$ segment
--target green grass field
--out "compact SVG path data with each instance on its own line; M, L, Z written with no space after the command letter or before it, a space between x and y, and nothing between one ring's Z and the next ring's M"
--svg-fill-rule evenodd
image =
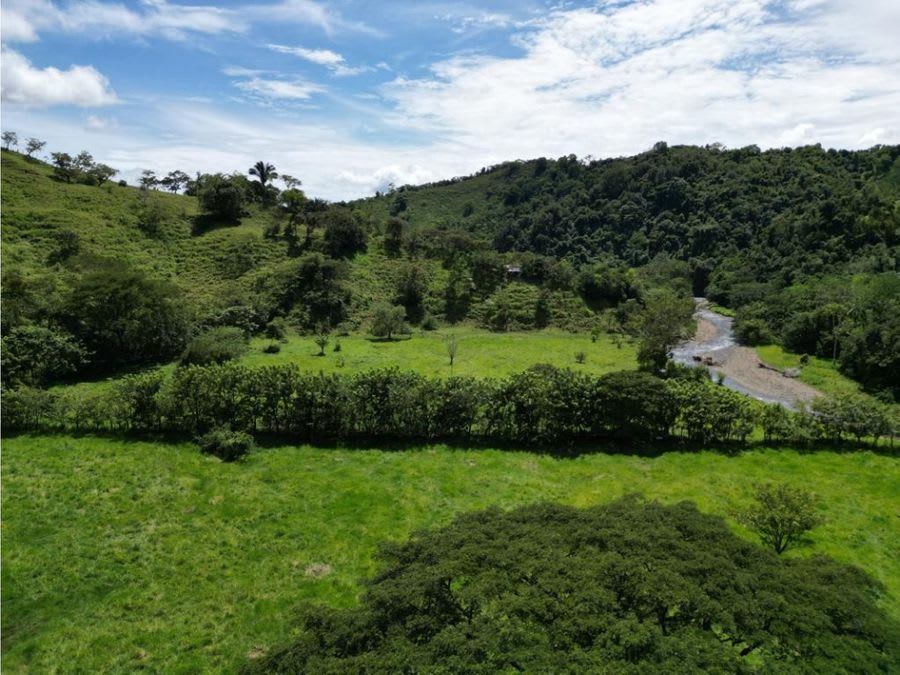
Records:
M900 488L896 459L869 453L801 453L785 450L758 450L731 457L713 453L672 453L655 458L597 454L568 459L493 450L456 450L439 446L403 451L353 450L283 447L255 451L244 464L227 465L199 454L191 444L169 444L58 436L6 438L3 450L3 663L5 672L231 672L249 655L289 636L291 609L305 599L344 607L353 604L359 592L358 580L374 571L372 554L379 540L405 538L412 530L447 523L456 513L496 504L506 508L543 499L578 505L596 504L635 490L668 503L691 498L704 510L728 516L748 502L754 480L777 479L816 491L826 523L812 532L812 545L794 554L821 552L858 565L885 583L892 597L883 601L890 612L900 618L900 529L897 518Z
M452 335L457 339L457 353L452 374L479 377L499 377L522 371L537 363L548 363L560 367L570 367L587 373L596 374L636 367L636 348L626 341L619 348L605 335L592 342L589 336L556 330L547 330L516 333L493 333L468 327L457 327L431 332L418 332L409 338L391 341L374 340L367 336L339 337L341 352L334 352L335 337L326 348L325 356L318 356L319 350L311 337L292 336L278 354L267 354L262 351L272 340L254 339L249 352L239 362L254 366L295 363L304 370L353 373L374 368L393 367L415 371L427 376L447 376L451 375L446 340ZM585 363L577 364L575 355L580 352L585 353Z

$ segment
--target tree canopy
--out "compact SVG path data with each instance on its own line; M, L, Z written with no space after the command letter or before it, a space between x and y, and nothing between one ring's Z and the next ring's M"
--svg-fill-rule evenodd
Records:
M381 546L382 570L367 583L360 607L345 610L308 605L301 613L298 639L248 667L248 672L445 672L449 673L542 672L807 672L883 673L897 667L900 627L876 606L877 584L859 570L822 557L785 560L732 534L721 518L703 514L687 501L670 507L632 497L584 510L547 503L504 512L497 509L460 516L446 528L416 533L408 543Z

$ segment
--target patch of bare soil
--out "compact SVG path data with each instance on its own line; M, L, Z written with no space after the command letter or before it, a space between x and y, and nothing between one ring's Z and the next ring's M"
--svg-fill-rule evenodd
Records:
M787 377L778 372L760 367L760 360L753 349L741 346L733 346L718 356L722 363L719 369L727 376L748 389L759 392L767 396L787 401L804 402L809 401L821 394L816 389L796 379Z
M305 568L304 575L308 577L319 578L326 576L331 573L332 569L330 565L323 563L312 563Z

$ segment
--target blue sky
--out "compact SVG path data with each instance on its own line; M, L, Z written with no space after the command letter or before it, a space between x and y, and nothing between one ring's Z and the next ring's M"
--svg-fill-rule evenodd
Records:
M111 0L4 0L2 7L2 129L47 140L47 152L88 150L132 180L141 170L242 171L261 158L302 179L308 194L336 200L366 195L391 183L416 183L465 174L507 159L566 155L603 157L637 153L657 142L785 147L818 142L828 147L856 148L900 141L900 2L889 0L669 0L589 2L388 2L285 0L191 4L152 0L128 3Z

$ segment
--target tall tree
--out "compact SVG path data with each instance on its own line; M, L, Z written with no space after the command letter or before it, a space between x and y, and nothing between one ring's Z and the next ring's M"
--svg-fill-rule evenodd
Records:
M265 187L269 182L279 177L274 165L262 161L258 161L248 171L249 175L257 177L261 186Z
M647 296L644 308L639 316L637 330L640 341L639 346L638 360L641 367L646 370L658 370L664 368L671 351L678 343L690 336L693 325L692 320L694 305L691 298L679 296L670 290L655 290Z
M4 131L2 134L2 141L6 149L9 150L12 145L18 147L18 137L16 132Z
M54 171L54 175L59 179L67 183L71 183L77 172L74 160L68 153L62 152L54 152L51 156L53 161Z
M184 172L179 170L175 170L168 173L160 182L166 189L174 193L176 193L185 188L190 180L190 177Z
M141 175L140 182L141 189L145 190L154 189L158 186L160 182L153 170L143 170Z
M46 142L33 137L26 140L26 157L32 158L33 154L40 151L46 144Z

